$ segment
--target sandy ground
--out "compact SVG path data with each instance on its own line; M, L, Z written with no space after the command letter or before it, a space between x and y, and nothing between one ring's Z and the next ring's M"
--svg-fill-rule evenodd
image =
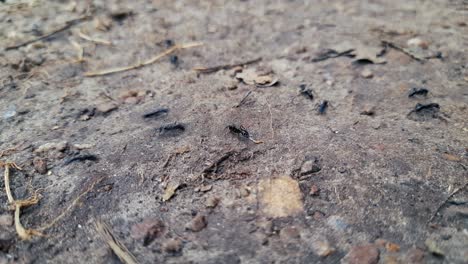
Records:
M23 239L16 234L11 207L5 194L0 197L0 263L119 263L119 259L96 229L96 223L106 223L115 238L121 242L139 263L468 263L468 63L468 3L461 0L441 1L266 1L207 1L36 1L16 2L7 0L0 3L0 160L15 163L23 169L11 169L10 182L14 199L27 199L38 189L39 202L21 210L20 220L26 229L40 230L42 234ZM89 76L104 70L131 65L139 67L107 75ZM167 50L167 56L150 60ZM179 47L202 42L201 46Z

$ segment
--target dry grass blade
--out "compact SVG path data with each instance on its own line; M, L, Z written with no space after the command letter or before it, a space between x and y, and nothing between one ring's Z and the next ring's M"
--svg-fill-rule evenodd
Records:
M143 62L139 62L129 66L120 67L114 68L98 71L92 72L88 72L84 73L84 76L90 77L107 75L116 73L126 71L143 67L154 63L163 57L173 53L178 50L191 48L203 45L203 43L197 43L192 43L181 45L176 45L157 55Z
M107 224L101 221L97 221L95 225L96 230L103 240L108 244L111 249L123 263L130 264L134 264L138 263L136 259L122 243L112 234L111 229Z
M88 41L96 43L96 44L107 45L109 46L113 44L109 41L101 39L95 38L93 38L87 35L80 30L79 32L78 30L78 36L83 39Z

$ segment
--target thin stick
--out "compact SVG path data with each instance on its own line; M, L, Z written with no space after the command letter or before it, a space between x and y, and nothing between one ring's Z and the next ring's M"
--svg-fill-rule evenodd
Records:
M78 32L78 36L88 41L96 43L96 44L107 45L109 46L113 44L109 41L101 39L95 38L93 38L85 34L80 30Z
M444 199L443 203L442 203L438 206L436 210L428 221L427 223L429 224L436 216L440 210L446 203L449 199L450 199L456 194L462 190L467 186L468 186L468 182L467 181L464 185L454 191L445 199Z
M110 227L105 223L101 221L97 221L95 225L96 230L97 232L101 237L108 245L115 254L123 263L128 264L136 264L138 263L136 259L122 243L113 235Z
M76 206L76 205L83 196L87 194L94 189L95 185L101 182L105 177L101 177L93 182L87 189L78 196L73 201L65 210L64 209L60 215L59 215L48 224L44 226L37 229L37 230L42 231L48 229L54 225L64 217L72 208Z
M382 39L382 44L384 44L386 46L390 47L403 53L417 61L424 63L425 61L424 59L417 56L411 52L406 49L395 44L389 41L383 40Z
M248 91L244 97L242 99L235 107L237 108L241 106L247 98L253 91L251 90L249 91Z
M122 67L114 68L103 70L92 72L88 72L84 73L84 76L89 77L100 76L112 74L120 72L126 71L143 67L154 63L163 57L164 57L178 50L190 48L200 46L204 44L202 43L197 42L199 43L191 43L183 45L176 45L157 55L143 62L139 62L132 65Z
M211 67L197 67L192 70L199 72L200 73L206 73L204 74L216 72L220 70L227 70L235 67L248 65L251 64L256 63L262 60L262 58L260 57L255 59L244 62L239 63L222 65Z
M82 22L89 18L91 16L86 15L66 22L65 25L51 32L36 38L11 46L5 48L5 51L16 49L48 38L54 35L69 29L69 28Z

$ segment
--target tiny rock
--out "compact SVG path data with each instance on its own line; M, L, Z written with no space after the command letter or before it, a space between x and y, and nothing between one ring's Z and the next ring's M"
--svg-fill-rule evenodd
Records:
M238 82L234 80L229 80L231 81L227 81L224 85L224 87L228 89L229 90L233 90L237 89L238 85Z
M302 175L306 175L318 172L322 169L321 168L318 164L318 162L316 159L312 159L306 161L302 164L300 174Z
M249 189L245 188L241 188L239 191L240 196L243 197L247 197L251 194L250 193Z
M368 69L365 69L360 73L361 77L366 78L372 78L373 76L373 75L372 71Z
M36 156L33 160L33 164L35 171L41 174L46 174L47 172L47 163L44 159L37 157Z
M116 104L112 102L104 102L106 103L101 103L96 106L97 111L101 112L102 113L108 113L118 108L117 104Z
M404 258L405 262L406 263L408 263L421 264L426 262L424 262L425 252L418 248L411 248L406 254Z
M288 226L290 227L286 227L282 229L281 228L280 234L280 238L285 239L296 239L300 238L300 234L299 229L293 226Z
M181 240L177 239L170 239L165 242L164 243L162 247L165 252L170 253L176 253L180 251L181 251L183 244Z
M376 239L374 242L374 244L380 248L384 248L388 242L384 239L378 238L380 239Z
M335 250L334 248L330 246L329 242L325 240L317 240L312 243L312 248L315 254L321 257L325 257L335 252Z
M429 46L428 42L425 41L419 38L412 38L407 41L407 45L411 47L412 45L413 47L415 46L419 47L423 49L427 49Z
M219 204L220 200L218 197L212 197L214 196L207 198L206 203L205 201L205 206L209 208L214 208Z
M200 187L200 191L203 192L207 192L211 190L212 189L212 185L204 185Z
M68 143L66 141L62 141L60 142L54 142L46 143L38 147L34 152L36 153L40 153L47 152L51 150L56 150L60 152L63 152L67 147Z
M311 186L309 194L313 196L315 196L319 194L319 189L315 184Z
M0 215L0 226L11 226L13 223L13 216L9 214L2 214L4 215Z
M322 212L318 211L315 211L312 216L314 220L318 221L323 220L325 216Z
M154 218L146 218L141 222L133 225L131 229L131 236L135 239L144 239L144 244L147 244L146 245L150 243L156 238L160 236L164 233L165 229L164 223L158 219Z
M426 238L425 244L429 252L430 252L436 255L442 256L446 255L445 254L444 250L440 247L436 240L429 238L427 240Z
M260 197L260 201L262 208L262 212L269 217L285 217L299 214L305 209L302 200L302 194L298 182L288 176L282 176L277 178L261 180L258 186Z
M392 252L398 252L400 250L400 246L394 243L388 242L390 243L385 244L387 245L385 246L387 251Z
M378 263L380 254L378 249L376 246L372 245L360 245L358 246L354 246L343 259L341 263L352 264L374 264Z
M186 226L186 228L194 232L198 232L205 228L207 225L207 221L205 216L203 215L197 214Z

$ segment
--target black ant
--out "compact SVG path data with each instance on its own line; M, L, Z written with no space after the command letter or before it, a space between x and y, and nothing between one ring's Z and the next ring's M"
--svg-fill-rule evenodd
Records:
M258 141L252 138L249 132L241 125L240 127L236 127L235 125L228 125L227 127L230 131L231 133L236 134L242 137L250 140L256 144L264 143L262 141Z

